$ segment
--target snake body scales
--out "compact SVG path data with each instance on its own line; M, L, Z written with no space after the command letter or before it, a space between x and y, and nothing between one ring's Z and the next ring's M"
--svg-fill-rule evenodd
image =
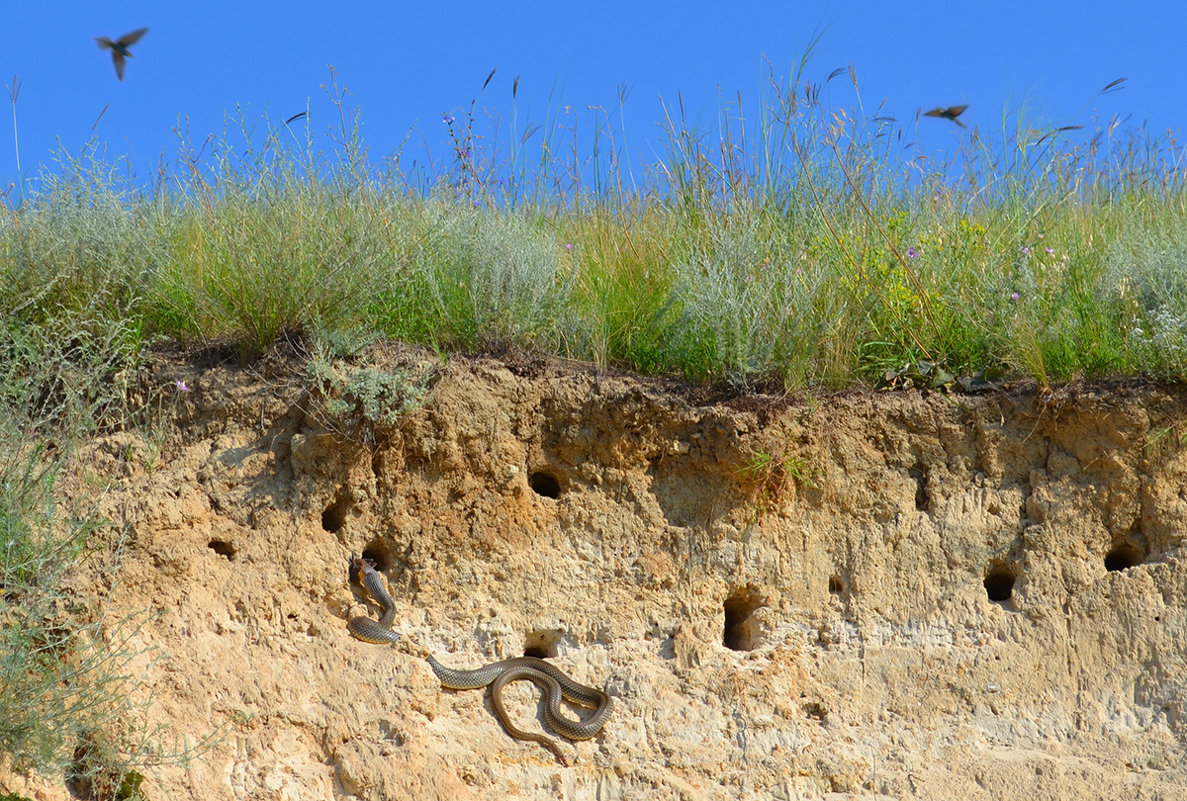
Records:
M391 628L396 612L394 603L387 591L379 574L364 558L355 557L352 553L349 572L351 581L360 582L384 610L381 618L377 622L368 617L357 617L350 620L347 628L353 636L360 640L375 644L388 644L397 642L400 635Z
M503 704L502 691L506 684L519 680L528 680L539 686L545 695L544 718L553 730L570 740L584 740L594 738L613 712L612 699L603 691L578 683L554 665L536 657L519 657L502 660L473 670L460 670L444 666L430 655L427 661L444 687L457 690L474 689L490 686L492 706L503 728L514 738L538 743L551 751L562 765L568 765L567 760L556 742L542 734L525 732L513 724ZM353 618L348 624L348 631L358 639L375 644L395 643L400 635L391 629L395 614L394 602L388 594L378 573L366 560L352 555L350 573L351 581L360 581L385 612L378 622L364 616ZM593 715L583 721L573 721L562 714L560 706L561 697L576 705L595 709Z

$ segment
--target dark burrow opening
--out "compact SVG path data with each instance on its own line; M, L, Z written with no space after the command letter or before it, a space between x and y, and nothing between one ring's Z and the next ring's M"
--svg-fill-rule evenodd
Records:
M555 630L537 630L529 633L525 638L523 655L540 658L551 658L559 655L558 645L562 632Z
M1013 589L1017 579L1015 571L1010 566L998 565L991 568L986 575L983 583L989 600L994 602L1003 603L1011 601Z
M351 506L351 500L346 492L340 491L333 502L322 512L322 526L325 531L332 533L337 533L342 529Z
M1108 571L1117 571L1124 570L1142 563L1144 559L1144 555L1141 549L1130 543L1121 543L1114 546L1106 555L1104 561L1105 566Z
M724 622L723 643L726 647L736 651L750 651L762 645L762 632L759 621L755 617L756 611L766 605L766 596L752 585L733 591L724 603Z
M827 708L818 702L807 702L802 705L802 709L806 712L807 717L821 723L825 723L828 713Z
M66 785L72 797L82 799L113 798L126 799L142 797L140 789L145 777L135 770L128 770L117 762L113 748L105 737L93 731L88 730L82 734L73 752L73 757L66 767ZM13 794L0 796L0 799L14 799L23 797Z
M537 494L543 497L554 499L558 498L561 491L560 480L550 472L545 470L538 470L529 474L528 481L530 488Z
M840 575L833 574L829 579L828 584L828 592L835 595L842 593L844 588Z
M915 505L917 510L927 512L930 504L926 487L927 483L927 473L925 468L921 465L917 465L913 468L909 469L908 473L914 481L916 486L915 497Z
M362 551L362 557L373 565L377 571L382 572L386 571L392 567L393 561L392 555L390 549L384 544L380 540L376 539L367 544Z
M208 542L208 547L217 554L229 560L233 558L235 554L235 548L230 542L218 539L213 539Z

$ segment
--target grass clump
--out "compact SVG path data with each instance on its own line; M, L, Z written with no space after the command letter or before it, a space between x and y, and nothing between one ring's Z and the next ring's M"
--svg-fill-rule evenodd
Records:
M323 181L314 167L281 157L270 143L261 153L251 149L238 160L224 149L217 153L213 178L207 178L195 164L190 181L175 192L161 194L154 205L167 211L155 224L157 238L154 263L143 284L135 288L145 298L139 312L158 333L189 341L230 341L245 361L259 357L284 333L311 326L333 329L356 327L367 311L363 301L388 287L391 228L398 221L368 195L367 186L349 187Z
M518 214L492 214L434 199L416 206L397 251L403 255L397 277L387 284L373 307L376 326L389 336L447 348L499 348L512 345L555 351L563 349L571 332L572 300L575 274L565 252L530 219Z
M757 384L801 386L818 370L826 369L816 348L834 310L830 304L827 283L828 271L806 260L782 236L786 231L762 231L761 220L751 219L730 226L728 218L707 223L703 243L698 243L688 259L672 264L671 302L675 310L667 337L671 361L687 376L703 381L721 378L741 387Z
M1129 334L1127 345L1140 355L1152 374L1180 378L1187 372L1187 226L1172 218L1155 221L1135 220L1107 253L1105 261L1106 282L1122 301L1118 314L1118 327Z

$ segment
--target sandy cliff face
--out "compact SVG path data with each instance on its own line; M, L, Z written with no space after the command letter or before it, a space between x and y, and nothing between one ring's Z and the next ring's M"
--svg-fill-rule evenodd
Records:
M973 397L897 392L792 399L721 399L656 383L552 365L456 360L438 370L426 402L387 432L333 430L298 381L225 367L162 366L161 382L188 381L161 456L150 469L127 454L147 449L137 433L97 441L77 469L78 488L112 485L99 501L103 515L131 524L111 608L153 612L136 637L154 699L147 719L193 744L217 732L215 743L188 765L151 770L143 788L148 799L440 799L1187 798L1187 447L1187 391L1117 386ZM542 747L505 736L480 691L443 691L422 656L468 668L526 651L551 657L579 681L607 688L617 708L595 741L561 744L576 764L565 769ZM377 562L397 603L398 646L365 645L347 635L349 617L376 612L346 580L352 550ZM539 728L536 691L520 682L506 693L521 728ZM26 785L10 777L10 788L66 798L60 780ZM426 356L376 354L379 365L400 359L425 376L433 371ZM109 567L97 559L76 581L81 592Z

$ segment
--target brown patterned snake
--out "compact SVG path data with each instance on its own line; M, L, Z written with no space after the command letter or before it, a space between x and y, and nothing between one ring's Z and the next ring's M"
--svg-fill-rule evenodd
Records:
M444 687L457 690L490 687L492 705L501 724L510 736L522 740L536 742L549 749L563 766L569 763L555 741L542 734L521 731L512 723L503 704L502 691L506 684L519 680L530 680L545 693L544 718L554 731L570 740L586 740L596 736L612 713L612 699L603 691L578 683L558 668L542 659L527 656L506 659L472 670L459 670L444 666L430 655L427 660ZM396 642L400 635L391 629L395 614L394 604L375 568L364 559L351 555L350 576L352 581L359 581L384 610L379 622L363 616L354 618L348 624L348 630L356 638L369 643L388 644ZM561 714L560 701L562 697L574 704L595 709L594 714L586 720L574 721Z

